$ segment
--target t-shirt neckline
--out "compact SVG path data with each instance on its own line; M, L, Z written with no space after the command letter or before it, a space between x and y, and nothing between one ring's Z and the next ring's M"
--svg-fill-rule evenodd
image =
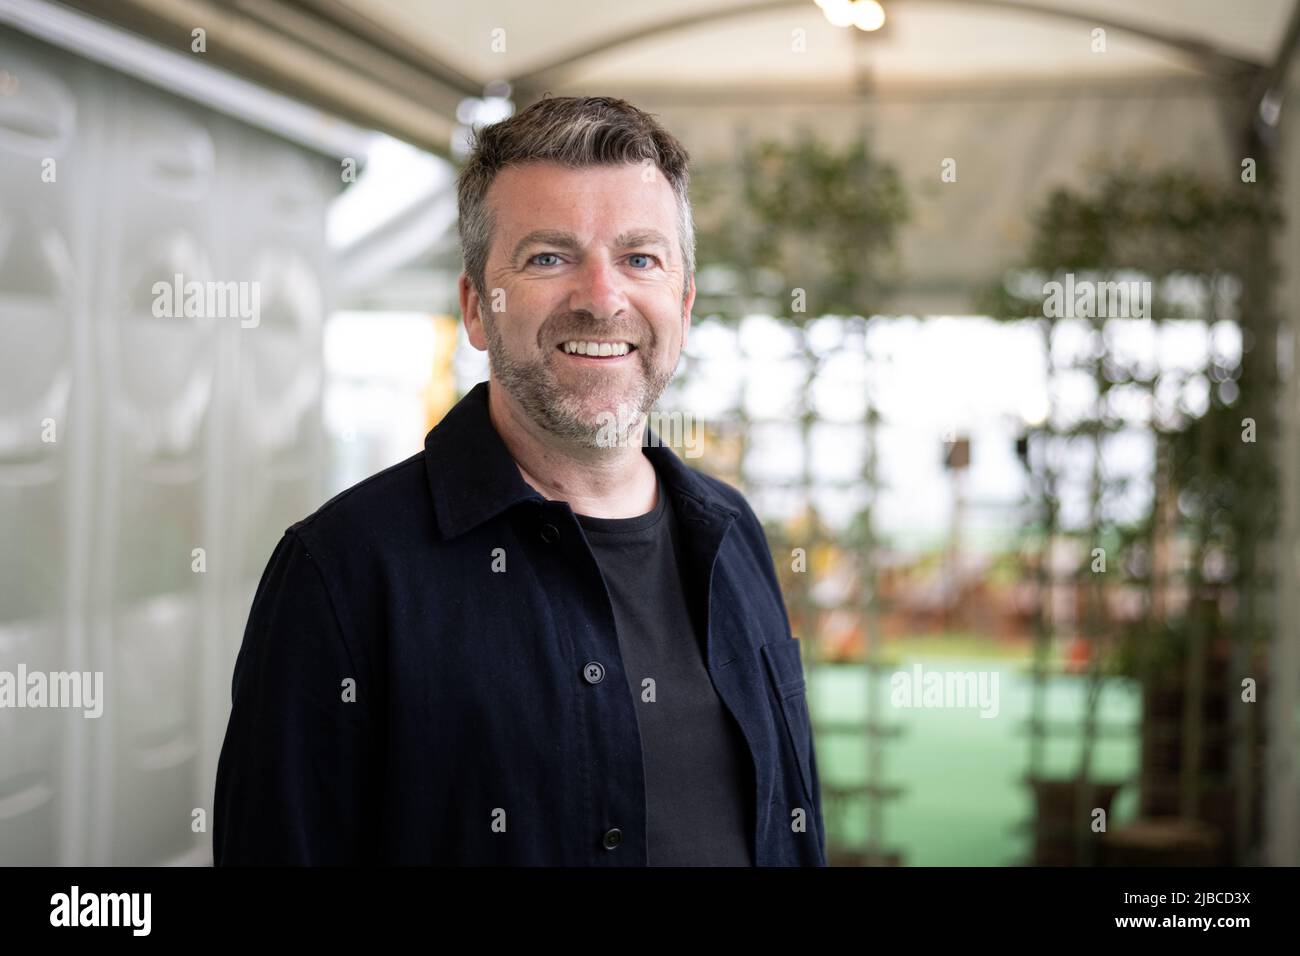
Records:
M657 503L651 510L642 515L625 518L607 518L584 515L575 512L575 516L585 531L601 534L621 534L648 530L658 524L666 512L667 498L666 491L662 481L657 478Z

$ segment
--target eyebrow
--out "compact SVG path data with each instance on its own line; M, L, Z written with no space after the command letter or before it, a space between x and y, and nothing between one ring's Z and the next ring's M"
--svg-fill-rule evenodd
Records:
M520 257L527 248L534 245L549 245L573 252L578 251L582 246L575 235L567 231L543 229L533 231L527 234L516 243L510 259L512 265L517 264ZM615 248L624 248L656 245L671 253L672 245L662 233L652 228L621 233L614 240Z

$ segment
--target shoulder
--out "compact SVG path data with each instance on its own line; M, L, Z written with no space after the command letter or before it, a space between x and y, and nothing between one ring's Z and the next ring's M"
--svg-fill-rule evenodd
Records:
M759 557L760 561L770 560L768 540L761 521L743 493L732 485L721 479L694 469L697 488L702 487L709 493L713 507L735 515L733 535L739 532L736 538L748 550Z
M738 523L750 530L757 529L761 534L761 523L747 500L741 491L723 480L700 471L694 472L699 481L703 483L724 508L736 512Z
M341 491L305 517L286 528L271 563L286 566L280 586L272 588L278 602L302 603L302 614L331 614L337 619L353 661L364 661L373 652L370 643L377 632L373 623L384 620L383 585L394 567L404 566L429 527L429 497L421 453L386 468Z
M344 489L308 515L286 528L286 536L298 537L307 553L316 563L334 570L333 579L343 581L351 574L367 574L398 559L425 540L433 521L433 509L422 451Z
M756 618L770 615L766 619L780 623L788 637L789 622L770 544L762 523L744 495L740 490L720 479L698 472L699 478L708 488L718 505L734 512L736 516L733 529L724 548L728 568L745 589L751 601L751 610ZM761 581L764 587L753 587Z
M401 530L427 526L419 520L431 513L424 463L424 452L421 451L358 482L336 494L310 514L291 525L285 533L300 537L308 551L332 552L376 547L380 542L399 543Z

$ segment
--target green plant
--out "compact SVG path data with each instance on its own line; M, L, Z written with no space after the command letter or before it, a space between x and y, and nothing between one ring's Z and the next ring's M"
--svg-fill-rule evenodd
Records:
M1191 551L1185 572L1191 588L1247 586L1237 555L1256 547L1268 529L1275 504L1267 465L1257 443L1242 441L1242 418L1259 417L1277 387L1268 369L1252 362L1253 345L1268 330L1267 291L1277 274L1268 256L1259 256L1260 241L1281 221L1271 194L1258 184L1215 180L1181 169L1146 170L1127 166L1101 170L1086 190L1055 189L1033 216L1034 233L1022 266L978 293L978 304L997 319L1038 322L1049 357L1058 318L1044 314L1044 288L1070 273L1099 283L1133 280L1149 283L1148 314L1157 324L1180 318L1229 323L1241 329L1243 349L1237 357L1211 352L1203 368L1165 371L1117 354L1108 335L1108 317L1087 318L1094 335L1093 353L1073 365L1056 364L1051 373L1083 371L1092 377L1097 398L1090 413L1068 422L1045 422L1028 432L1039 447L1082 442L1092 445L1095 470L1087 525L1071 535L1089 546L1105 546L1110 567L1120 569L1122 581L1154 591L1171 583L1156 579L1151 557L1157 542ZM1093 637L1117 651L1111 665L1134 677L1144 662L1180 662L1191 629L1212 633L1242 622L1222 621L1214 601L1192 600L1185 619L1171 616L1110 629L1100 616ZM1135 520L1115 520L1117 500L1131 490L1132 477L1111 475L1107 466L1107 437L1134 425L1117 414L1115 398L1120 391L1145 393L1154 412L1148 424L1159 461L1148 511ZM1040 454L1032 465L1036 517L1057 513L1060 473ZM1204 407L1157 401L1157 393L1187 395L1190 386L1204 392ZM1096 581L1098 611L1110 576L1091 575L1085 565L1079 573Z
M789 142L766 141L742 149L737 164L704 167L694 172L702 284L716 316L733 320L745 311L763 309L795 325L826 314L869 316L879 309L897 274L896 246L898 229L908 218L908 205L900 176L893 166L874 157L866 140L859 137L840 149L806 135ZM803 290L803 303L796 301L796 290Z
M1088 792L1096 731L1096 703L1105 673L1138 677L1147 695L1174 688L1183 691L1180 808L1187 817L1196 814L1196 768L1204 737L1202 696L1226 690L1207 686L1210 654L1249 662L1270 625L1263 595L1271 583L1262 555L1276 528L1275 442L1254 440L1254 434L1274 435L1278 392L1271 236L1280 219L1269 185L1212 179L1185 170L1104 169L1086 190L1055 190L1033 217L1035 229L1022 266L980 293L979 306L997 318L1038 324L1050 377L1087 375L1095 396L1090 408L1068 421L1054 415L1027 430L1031 520L1042 534L1033 563L1046 587L1043 555L1056 540L1072 539L1084 555L1105 554L1107 574L1082 560L1073 579L1084 599L1081 631L1093 646L1076 787ZM1135 281L1148 292L1137 317L1153 319L1157 326L1180 317L1239 331L1240 353L1211 344L1201 368L1179 369L1119 354L1112 339L1111 315L1086 309L1081 318L1092 345L1078 361L1062 362L1055 345L1061 311L1048 307L1047 291L1079 277L1091 284ZM1148 433L1155 454L1145 514L1120 520L1121 502L1132 489L1132 476L1117 475L1113 437L1125 429ZM1061 527L1062 485L1069 480L1063 451L1086 447L1087 517L1071 528ZM1111 619L1109 596L1118 584L1142 590L1142 613L1127 623ZM1038 666L1042 668L1054 626L1045 611L1040 615ZM1244 759L1233 785L1249 789L1249 759ZM1234 746L1250 751L1249 733L1233 734ZM1145 421L1119 410L1146 407ZM1038 772L1033 755L1042 749L1031 743L1031 779Z

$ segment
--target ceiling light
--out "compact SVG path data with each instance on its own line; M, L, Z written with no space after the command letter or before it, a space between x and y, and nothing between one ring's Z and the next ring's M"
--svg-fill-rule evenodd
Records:
M870 32L880 29L884 24L886 16L883 6L876 0L815 0L818 7L822 9L825 16L833 25L841 27L855 26L862 30Z

